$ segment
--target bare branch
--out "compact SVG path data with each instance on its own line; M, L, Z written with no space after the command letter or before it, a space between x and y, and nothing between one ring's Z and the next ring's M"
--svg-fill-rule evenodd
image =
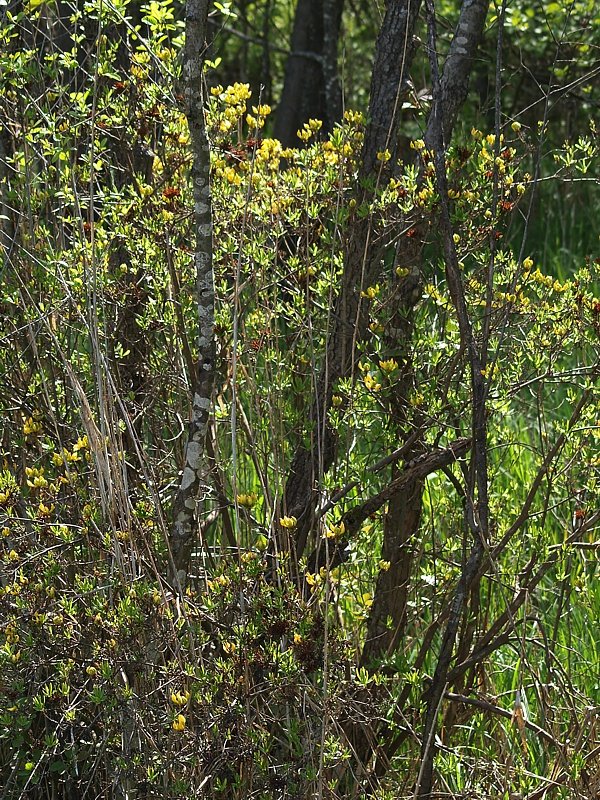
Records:
M455 592L429 695L423 734L419 777L414 798L427 798L431 794L435 749L435 732L438 714L445 688L461 616L468 593L476 580L484 556L489 527L486 404L486 386L481 367L483 355L478 350L469 316L453 233L449 206L446 167L446 136L451 127L457 111L466 96L472 60L482 34L488 4L464 0L458 26L441 80L436 52L437 40L434 0L426 0L428 23L428 46L432 76L433 102L427 133L429 146L433 149L437 186L440 199L440 226L448 286L458 321L462 346L469 357L471 372L473 453L469 471L465 515L466 528L470 529L473 541L469 557L464 564Z
M446 448L440 448L422 455L408 462L399 476L393 480L382 490L362 503L354 507L344 514L342 518L345 533L343 541L339 541L334 548L330 549L329 567L333 568L345 560L345 552L348 540L357 532L364 521L371 515L377 511L396 494L410 483L416 481L421 481L431 473L455 462L469 450L471 443L470 438L460 438ZM325 553L318 547L308 560L308 572L314 572L326 564Z
M489 701L478 698L468 697L463 695L450 692L445 692L444 698L456 703L461 703L465 705L469 705L508 719L513 719L513 713ZM565 746L555 739L553 735L544 729L527 719L524 720L525 727L534 732L539 738L543 739L558 749L563 750Z

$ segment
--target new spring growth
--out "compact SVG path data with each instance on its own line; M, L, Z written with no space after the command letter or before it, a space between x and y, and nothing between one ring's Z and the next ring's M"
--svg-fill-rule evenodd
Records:
M395 371L398 367L398 362L392 358L387 360L383 360L379 362L379 366L382 371L389 374Z
M252 508L256 504L258 497L256 493L245 493L243 494L237 494L236 498L239 505L246 508Z

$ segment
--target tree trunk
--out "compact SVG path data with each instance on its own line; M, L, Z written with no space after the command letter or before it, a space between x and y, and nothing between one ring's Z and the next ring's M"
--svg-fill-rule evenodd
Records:
M322 120L324 133L329 133L342 116L342 100L337 71L337 45L340 28L343 0L298 0L293 29L290 55L287 60L283 90L276 116L275 135L285 147L298 145L297 132L310 118Z
M473 449L467 480L467 494L465 508L465 534L471 534L472 542L469 557L464 561L460 577L455 590L450 611L428 697L421 747L421 765L414 796L426 800L431 797L436 746L437 720L444 694L448 685L448 675L460 622L467 599L481 567L489 537L486 402L487 390L482 368L487 362L487 344L484 333L480 347L476 341L466 305L464 285L453 236L449 206L446 167L446 148L456 114L466 96L473 59L483 32L488 6L486 0L464 0L459 21L441 79L438 70L436 24L433 0L426 0L428 16L428 44L433 86L433 102L426 139L434 154L437 190L440 196L440 230L445 259L446 278L459 326L461 345L469 359L471 374L471 418ZM492 302L488 292L488 305ZM500 21L500 38L503 32Z
M196 272L198 317L199 321L199 358L193 386L192 416L185 453L185 462L181 482L174 500L172 514L173 520L169 540L172 561L170 575L174 586L181 592L185 585L196 532L196 507L199 489L204 475L207 470L206 443L214 378L215 345L214 334L214 279L212 257L212 209L210 189L210 151L205 125L202 90L202 76L209 0L186 0L186 35L184 55L184 87L186 110L191 141L192 157L191 169L194 201L195 247L194 257Z
M300 445L294 456L285 489L284 502L285 512L298 520L295 542L296 558L301 556L314 527L314 513L318 495L315 489L321 477L332 465L335 454L335 435L326 422L334 387L337 381L352 374L356 363L356 346L364 337L367 327L367 306L361 298L361 290L371 282L379 265L379 255L382 244L380 232L375 230L372 219L355 216L350 222L351 234L346 245L345 264L340 293L332 319L332 328L327 343L326 368L321 375L311 414L312 425L310 449ZM378 39L371 86L370 121L366 131L361 160L361 184L368 179L383 181L390 179L376 155L396 141L403 97L408 89L408 72L415 50L414 36L420 4L418 0L389 3ZM361 203L369 200L370 192L358 186L357 193Z
M312 413L312 440L310 448L300 447L294 456L285 494L286 512L297 517L296 558L301 556L313 531L318 482L334 461L335 436L325 423L336 380L354 373L357 344L363 340L367 327L367 308L360 291L376 280L380 251L387 243L370 219L357 217L348 228L353 232L347 245L342 285L327 345L326 370L321 377ZM402 101L408 87L408 71L413 61L419 2L389 2L378 39L371 88L371 97L360 171L361 185L385 185L397 157L398 130ZM377 582L361 664L367 665L382 655L392 652L402 638L406 609L406 593L412 567L409 542L416 533L420 522L423 480L415 479L399 483L398 489L390 498L384 528L382 559L390 562L389 570L382 570ZM473 59L483 31L488 4L482 0L465 0L440 83L441 88L431 116L440 115L444 139L449 140L459 110L466 96ZM412 366L410 351L415 306L420 296L419 238L400 245L396 263L410 265L410 272L406 279L405 296L400 295L397 313L391 322L388 338L389 346L402 356L405 379L396 399L392 417L399 428L405 416L406 403L411 387ZM359 761L367 765L378 733L359 726L349 732ZM440 667L444 672L451 656L458 610L455 606L446 633L444 651L440 656ZM455 597L455 605L465 596L480 555L476 546ZM427 131L428 139L434 137L436 120L431 119ZM357 192L362 203L370 197L369 189ZM379 159L378 154L387 150L391 156L387 162ZM430 703L427 730L431 732L431 718L434 712Z

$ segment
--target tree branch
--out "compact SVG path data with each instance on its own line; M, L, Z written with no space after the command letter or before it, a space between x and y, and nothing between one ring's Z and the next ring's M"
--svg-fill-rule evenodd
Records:
M488 501L487 437L485 410L486 388L481 368L482 357L478 350L468 312L453 232L449 206L446 167L446 139L458 109L466 96L471 65L483 30L488 4L464 0L450 52L440 80L436 50L437 42L435 10L433 0L426 0L428 23L428 46L432 76L433 104L427 129L428 145L433 149L437 186L440 199L440 225L448 286L457 317L462 347L469 356L471 372L473 453L469 471L464 520L473 537L472 548L457 585L441 646L429 696L422 740L421 767L414 797L423 800L431 795L435 749L435 730L461 617L467 596L477 578L485 552L489 526Z
M488 701L477 698L468 697L463 695L445 691L444 698L456 703L461 703L465 705L469 705L508 719L513 719L513 712L498 706ZM539 738L543 739L558 749L564 752L564 745L558 741L547 731L529 720L524 720L525 727L534 732Z
M344 538L336 543L329 551L330 556L328 565L331 570L345 561L348 542L368 517L377 511L396 494L410 483L416 481L421 481L431 473L455 462L469 450L471 443L470 438L460 438L446 448L440 448L426 453L408 462L398 477L393 480L380 492L354 507L344 514L341 521L344 526ZM317 547L308 559L308 572L312 573L327 565L323 548Z

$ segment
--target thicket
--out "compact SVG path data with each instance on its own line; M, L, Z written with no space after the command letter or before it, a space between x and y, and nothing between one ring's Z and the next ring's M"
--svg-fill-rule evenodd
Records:
M499 19L506 28L506 70L518 74L517 54L549 72L522 77L526 88L493 86L465 106L440 171L439 150L427 125L434 66L425 43L417 53L399 141L377 151L373 172L364 171L365 136L369 134L366 75L346 92L363 110L346 110L327 136L316 118L305 121L292 148L271 137L273 111L259 88L261 44L248 50L254 6L216 5L217 34L206 67L206 119L211 161L215 297L215 379L193 551L183 586L175 581L170 557L172 499L179 487L198 355L192 164L182 68L183 13L169 1L142 5L103 0L77 5L38 2L5 11L1 33L0 203L2 248L0 547L0 770L3 798L479 797L594 798L600 793L598 512L599 458L598 136L593 117L599 22L592 3L548 4L540 24L524 2L490 12L477 69L496 63ZM353 291L355 314L334 342L348 260L358 230L365 231L363 272ZM373 31L349 14L349 64L359 60ZM448 52L456 14L442 5L438 15L440 54ZM289 25L289 11L274 2L270 22ZM308 483L310 513L300 516L301 498L302 479ZM422 789L430 754L435 789Z

